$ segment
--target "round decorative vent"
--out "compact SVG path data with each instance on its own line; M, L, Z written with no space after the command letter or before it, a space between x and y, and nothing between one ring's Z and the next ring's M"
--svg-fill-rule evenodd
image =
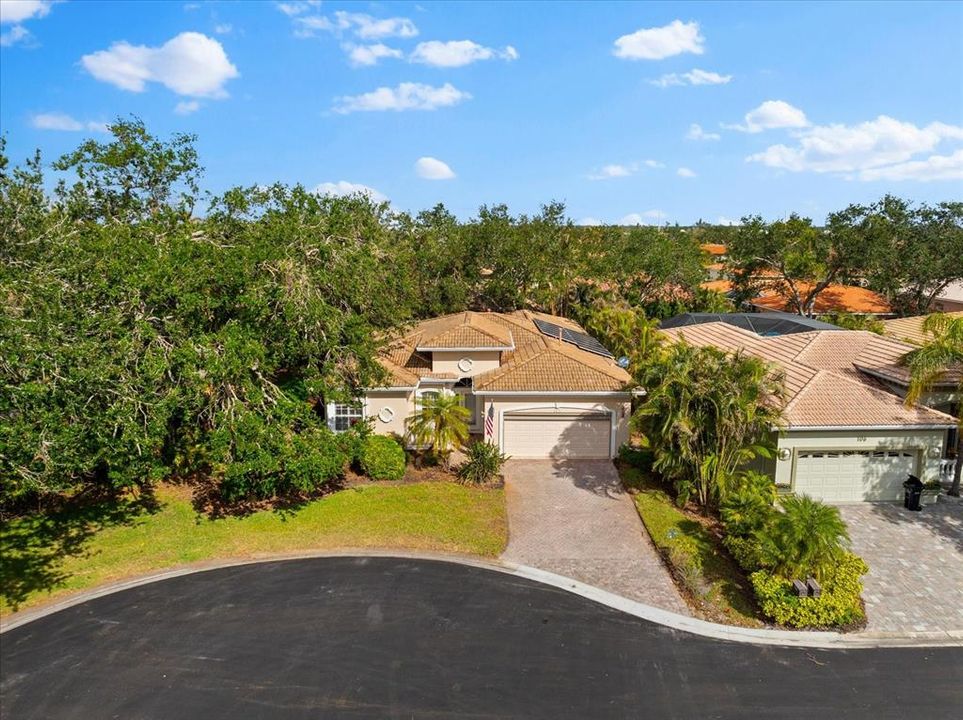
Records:
M383 407L378 414L378 418L381 422L386 423L390 422L393 418L395 414L393 410L389 407Z
M473 365L473 361L469 358L465 357L460 359L457 364L457 368L463 372L468 372L472 369Z

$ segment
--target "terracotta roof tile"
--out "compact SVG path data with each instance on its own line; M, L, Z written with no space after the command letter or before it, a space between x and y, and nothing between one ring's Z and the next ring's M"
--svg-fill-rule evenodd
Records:
M917 345L921 345L925 343L928 338L922 329L922 325L927 315L914 317L898 318L884 321L885 331L886 335L895 339ZM945 313L947 315L957 317L963 317L963 311Z
M502 363L498 368L473 376L475 390L512 391L606 392L626 389L631 384L631 376L611 359L597 355L543 335L534 324L534 318L543 319L580 332L585 332L579 325L570 320L546 314L520 311L509 314L493 313L462 313L429 320L418 324L404 337L388 346L382 355L382 361L397 386L415 386L420 378L438 378L448 374L432 373L428 350L419 353L415 348L451 347L452 338L464 338L466 342L476 342L479 336L466 334L477 332L500 341L507 338L515 349L501 352ZM466 347L487 347L480 344Z
M760 337L749 331L719 322L661 330L675 341L682 339L695 346L711 346L730 351L742 351L774 364L785 373L786 402L784 414L789 427L953 425L956 420L950 416L925 407L906 407L902 399L859 371L864 367L879 373L892 366L913 347L862 331L808 332L775 337Z

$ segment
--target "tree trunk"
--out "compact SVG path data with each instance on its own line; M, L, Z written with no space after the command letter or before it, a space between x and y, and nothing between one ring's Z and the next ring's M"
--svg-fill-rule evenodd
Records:
M956 459L953 482L948 494L954 497L960 497L961 475L961 471L963 471L963 432L958 430Z

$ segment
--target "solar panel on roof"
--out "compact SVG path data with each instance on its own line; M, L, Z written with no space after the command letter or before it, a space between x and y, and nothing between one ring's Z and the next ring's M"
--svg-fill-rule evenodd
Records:
M548 321L534 319L535 324L544 335L567 342L576 346L583 350L605 357L614 358L613 354L604 347L599 341L587 334L569 329Z

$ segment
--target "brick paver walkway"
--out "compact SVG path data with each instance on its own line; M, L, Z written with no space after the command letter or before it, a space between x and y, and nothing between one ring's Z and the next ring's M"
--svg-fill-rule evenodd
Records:
M865 559L871 569L864 579L864 596L868 619L867 631L886 632L963 631L963 502L942 499L937 505L925 507L919 512L909 512L899 505L872 503L840 506L841 513L849 528L854 551Z
M630 496L624 492L613 464L608 461L548 461L515 460L507 462L504 470L509 524L509 542L503 559L560 574L647 604L683 614L690 614L642 525Z

